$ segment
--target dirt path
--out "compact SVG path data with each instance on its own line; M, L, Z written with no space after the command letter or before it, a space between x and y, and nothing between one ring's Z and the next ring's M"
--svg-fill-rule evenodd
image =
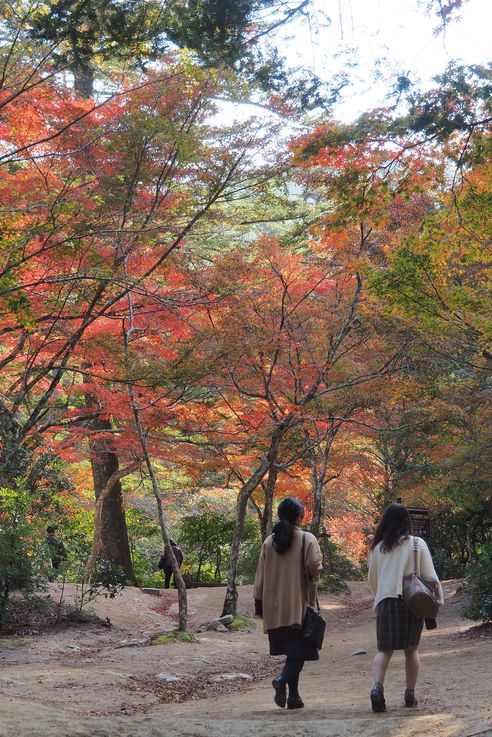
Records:
M364 583L354 584L352 597L327 597L321 602L329 620L327 645L319 662L307 664L301 678L301 691L307 708L297 711L280 710L273 704L270 680L280 661L266 657L267 645L259 627L247 632L207 632L198 634L198 644L147 645L151 635L173 628L177 602L174 590L157 599L131 588L117 601L102 601L96 606L98 615L111 617L112 628L88 626L43 636L0 640L0 737L183 737L358 737L492 737L492 639L488 636L469 637L465 632L471 624L459 618L460 603L453 581L446 585L448 596L437 631L423 633L421 674L418 691L420 703L414 711L402 707L404 679L402 654L395 655L386 684L387 714L373 714L369 707L370 665L375 650L374 623L368 590ZM189 604L192 628L219 613L224 589L192 589ZM240 610L251 611L251 586L240 590Z

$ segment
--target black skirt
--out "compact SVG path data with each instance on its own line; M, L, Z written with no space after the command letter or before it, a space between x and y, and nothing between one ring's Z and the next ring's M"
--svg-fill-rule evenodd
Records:
M284 655L293 658L310 661L319 660L319 653L317 649L314 645L303 638L299 627L283 627L268 631L270 650L270 656Z
M377 605L376 610L377 647L379 651L398 650L419 645L424 620L416 617L410 612L401 596L400 598L386 598Z

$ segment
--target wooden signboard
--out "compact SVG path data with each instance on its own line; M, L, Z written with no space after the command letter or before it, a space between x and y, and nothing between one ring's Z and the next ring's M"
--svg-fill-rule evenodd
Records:
M431 532L431 527L429 515L429 510L424 508L407 508L410 514L412 525L412 533L428 542L430 540Z

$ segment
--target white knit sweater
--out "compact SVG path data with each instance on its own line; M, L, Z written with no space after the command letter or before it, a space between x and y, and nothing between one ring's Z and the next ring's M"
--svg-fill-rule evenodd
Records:
M368 579L371 590L375 596L374 609L384 598L397 598L402 595L403 576L412 574L414 565L413 544L413 536L402 538L398 545L389 552L381 553L381 542L370 552L368 567ZM418 545L417 568L417 575L424 580L434 581L438 584L440 603L444 601L442 588L439 582L427 544L423 539L417 537Z

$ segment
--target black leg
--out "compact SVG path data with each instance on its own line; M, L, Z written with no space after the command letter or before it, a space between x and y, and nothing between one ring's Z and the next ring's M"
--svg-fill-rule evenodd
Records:
M304 660L295 658L287 657L283 670L280 676L282 680L288 684L289 688L289 698L295 698L299 696L298 691L299 675L304 665Z

